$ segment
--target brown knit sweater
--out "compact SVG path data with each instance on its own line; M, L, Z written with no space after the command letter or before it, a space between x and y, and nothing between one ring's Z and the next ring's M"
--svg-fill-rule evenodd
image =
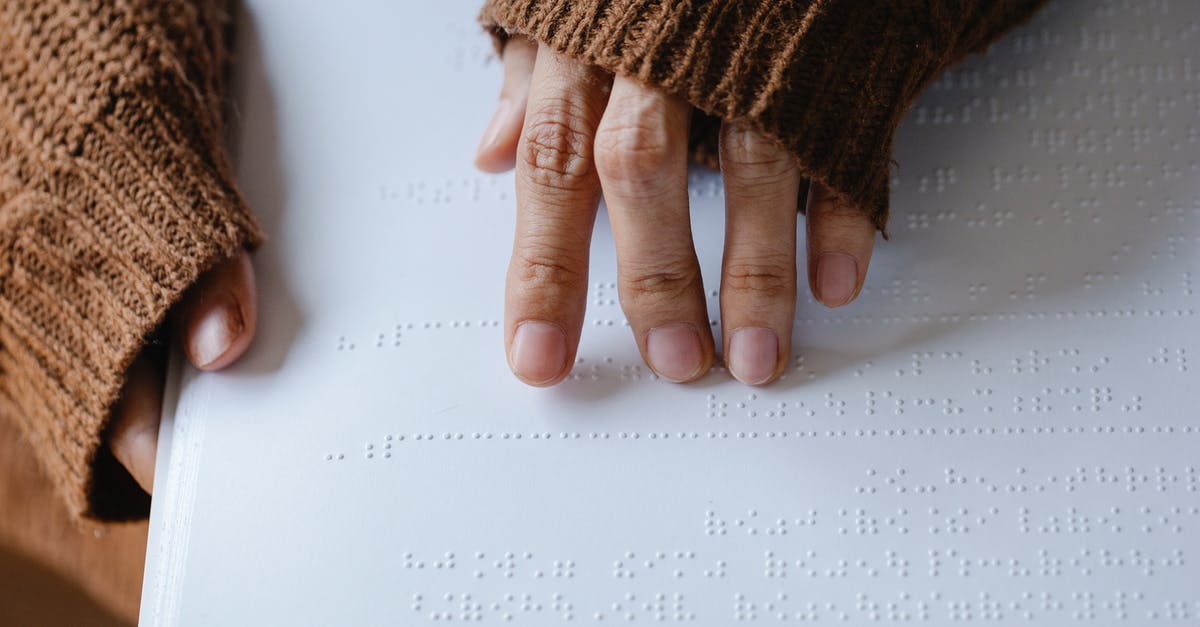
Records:
M236 192L223 146L220 76L223 65L222 14L216 4L179 0L6 0L0 7L0 413L18 423L73 513L106 519L145 515L147 499L100 444L108 410L120 391L124 372L169 308L204 269L256 240L258 231Z
M699 110L693 130L693 151L698 160L715 166L719 120L743 120L795 154L804 173L871 213L877 228L885 230L888 213L888 183L893 133L913 100L943 69L993 40L1008 28L1032 14L1046 0L487 0L480 19L501 43L514 34L526 35L563 53L683 97Z
M114 581L136 581L141 553L126 567L98 567L143 536L144 527L116 534L120 541L96 542L69 535L67 520L82 517L116 520L145 516L148 500L103 445L108 411L121 389L123 373L181 293L207 268L260 238L236 190L222 142L222 74L226 17L223 0L5 0L0 3L0 439L0 542L21 545L45 561L88 582L94 591L113 596ZM566 54L683 96L701 111L694 133L695 154L712 163L719 120L744 119L792 150L807 174L870 211L880 229L886 224L892 132L916 94L947 65L979 48L1035 9L1039 0L486 0L481 18L500 43L515 33L528 35ZM137 605L135 588L108 602L128 612Z

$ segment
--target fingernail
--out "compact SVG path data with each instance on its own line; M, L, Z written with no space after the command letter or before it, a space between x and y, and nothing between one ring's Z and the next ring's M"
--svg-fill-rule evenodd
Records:
M158 434L156 428L143 429L131 436L126 444L128 457L132 461L131 466L128 470L138 484L148 493L152 492L153 486Z
M647 353L649 364L658 375L673 382L683 382L693 379L699 372L702 366L702 350L699 334L692 325L677 323L651 329L647 337Z
M510 365L514 373L520 378L533 385L545 384L557 378L563 372L567 355L566 338L565 333L556 325L538 321L526 321L517 326L513 339L510 354Z
M228 351L244 330L244 323L239 306L230 294L224 303L211 307L193 327L189 340L189 353L194 364L201 368L207 367L217 361Z
M730 337L728 364L732 375L744 383L751 385L766 383L774 374L778 361L778 338L772 329L758 327L743 327L734 331Z
M490 121L484 131L477 152L482 153L494 146L497 142L500 134L504 127L512 103L506 98L499 100L495 111Z
M827 306L836 307L846 304L851 300L854 294L858 276L856 259L852 256L844 253L823 253L818 257L817 268L817 294L820 301Z

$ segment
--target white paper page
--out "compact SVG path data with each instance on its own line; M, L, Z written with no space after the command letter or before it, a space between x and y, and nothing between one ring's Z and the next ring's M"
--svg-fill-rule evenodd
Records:
M501 71L476 23L476 1L341 3L250 0L241 31L240 182L271 238L257 257L262 311L258 339L243 362L220 375L182 371L163 426L142 615L146 625L694 624L880 624L1191 625L1200 620L1200 295L1200 4L1188 0L1116 3L1061 1L975 60L947 73L915 106L899 134L891 242L880 242L859 301L835 312L816 305L801 285L793 368L775 385L753 390L718 368L694 386L657 381L642 363L616 301L612 236L603 210L597 222L586 327L573 375L555 389L529 389L510 376L502 350L502 293L513 225L512 177L480 175L469 165L476 140L494 105ZM691 180L694 229L714 318L723 226L720 177L698 171Z

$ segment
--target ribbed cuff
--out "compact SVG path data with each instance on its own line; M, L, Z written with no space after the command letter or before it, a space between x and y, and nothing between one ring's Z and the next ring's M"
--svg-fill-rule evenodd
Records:
M955 57L956 37L967 28L995 35L1001 25L984 19L1016 12L981 11L980 5L1039 5L1015 0L945 3L954 7L935 10L923 3L895 0L882 2L791 0L487 0L480 20L501 44L516 33L536 40L557 51L682 97L709 117L692 140L702 162L715 163L717 119L745 122L794 153L805 175L822 183L848 201L869 212L878 229L885 229L888 213L888 179L895 128L922 87Z
M77 515L114 520L144 517L150 500L112 456L103 440L109 414L124 383L124 374L171 307L205 270L259 242L262 236L232 182L231 169L224 152L219 112L209 109L215 97L210 87L169 66L140 75L147 80L127 84L96 105L100 115L59 135L61 144L33 134L0 146L0 156L24 165L18 182L0 180L9 194L0 216L0 410L14 414L71 509Z

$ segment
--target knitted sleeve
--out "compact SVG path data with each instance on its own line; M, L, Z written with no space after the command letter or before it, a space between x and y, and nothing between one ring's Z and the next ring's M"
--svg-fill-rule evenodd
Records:
M119 519L146 515L148 499L111 455L102 440L108 414L121 389L124 372L180 294L206 269L259 240L258 229L234 186L224 147L221 111L222 36L228 19L216 0L6 0L0 4L0 413L13 416L73 512L95 518Z
M720 120L741 120L776 140L796 156L803 172L870 213L879 229L886 227L892 142L896 127L917 94L947 66L986 45L1010 26L1032 14L1045 0L538 0L486 0L480 19L500 43L518 33L615 74L626 75L685 98L702 113L692 134L698 160L715 164L716 132Z

